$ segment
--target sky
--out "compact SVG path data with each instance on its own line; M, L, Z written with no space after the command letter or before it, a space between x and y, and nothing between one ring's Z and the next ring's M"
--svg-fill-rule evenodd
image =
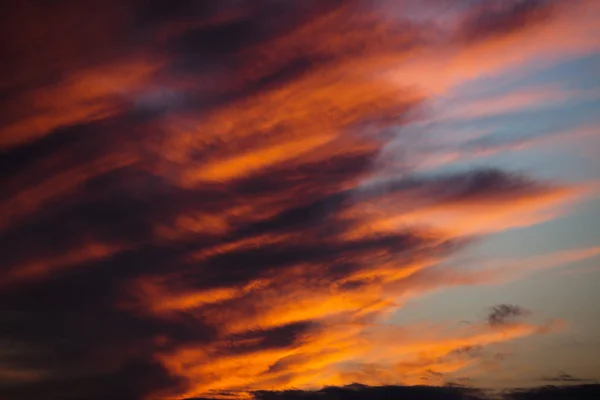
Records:
M597 390L600 374L600 6L598 0L181 0L9 0L0 14L0 261L0 400L98 400L255 399L366 398L473 399L499 392L518 399L552 398L544 385L575 385L555 390Z

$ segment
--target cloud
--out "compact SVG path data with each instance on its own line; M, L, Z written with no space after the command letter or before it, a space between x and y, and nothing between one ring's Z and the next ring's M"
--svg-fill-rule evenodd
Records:
M550 376L542 378L542 381L549 382L559 382L563 383L568 382L589 382L593 380L588 379L584 379L575 377L569 374L562 371L559 372L559 373L553 376Z
M560 386L552 386L537 388L516 390L505 395L506 400L526 400L547 399L551 400L560 399L580 399L584 400L596 398L600 393L600 385L594 384L588 384L590 385Z
M297 399L338 399L342 400L349 399L377 399L400 398L407 398L427 400L444 399L460 399L471 400L482 399L481 392L473 389L450 387L426 387L420 386L406 387L394 386L370 387L359 385L350 385L350 386L335 388L337 387L326 388L316 392L309 392L295 391L291 390L282 392L259 392L254 395L257 400Z
M517 69L533 69L564 59L592 53L598 50L597 27L595 23L599 10L596 2L587 0L568 3L549 1L514 1L490 3L478 2L458 13L459 20L463 17L464 23L454 21L455 30L451 33L438 31L439 35L445 39L451 34L455 41L443 40L429 52L425 50L388 75L392 82L404 82L411 81L428 93L443 94L452 88L474 79L485 77L496 76L500 73ZM483 35L478 37L468 34L471 31ZM477 21L486 21L485 26Z
M438 387L412 386L413 387L390 386L371 387L357 384L340 387L328 387L318 391L309 391L291 390L276 392L263 391L254 393L255 400L301 399L305 400L318 399L328 400L333 399L347 400L372 399L407 398L427 400L448 399L460 399L477 400L497 398L488 393L476 389L452 386ZM508 400L547 399L595 399L599 392L599 385L583 385L579 386L549 387L515 390L504 394L500 398Z
M474 160L481 159L499 154L507 154L511 152L518 152L542 148L558 148L567 144L575 137L581 142L586 141L594 142L598 129L595 125L591 125L556 131L544 132L539 134L527 135L505 139L499 139L493 135L484 135L458 143L434 146L424 146L420 152L415 152L413 165L420 170L429 170L455 163L462 163Z
M0 130L1 134L0 259L0 340L14 350L0 353L0 397L8 399L171 399L219 394L243 396L254 391L346 385L357 379L370 384L418 383L423 375L432 383L455 382L456 374L485 360L487 346L558 330L561 324L471 324L455 331L450 325L395 326L386 322L404 299L461 282L486 283L485 277L439 267L441 262L480 235L541 222L562 213L579 188L508 171L487 168L440 175L416 175L408 168L391 177L386 174L388 166L377 161L393 130L411 122L430 98L419 86L430 77L391 83L389 73L444 46L471 51L451 27L451 43L441 43L431 23L397 16L386 1L378 8L365 1L208 1L180 2L134 1L105 3L58 1L50 7L39 2L19 2L0 24L15 41L0 50L11 62L2 66ZM468 394L465 388L387 389L414 393ZM510 22L493 37L514 32ZM472 37L481 27L465 27ZM496 268L490 276L507 277Z
M374 181L374 185L368 185L367 192L371 190L378 192L392 190L380 199L358 204L354 212L368 214L370 223L365 229L388 231L403 226L418 224L443 232L450 229L454 235L477 235L533 225L556 217L584 192L590 189L571 187L563 187L531 181L519 174L492 169L482 169L434 177L412 178L401 182Z
M506 324L512 322L513 319L524 316L528 315L530 312L527 310L515 305L505 304L501 304L493 307L491 312L488 317L488 321L491 326L496 326Z
M555 1L538 0L512 0L507 2L497 3L480 3L479 7L475 7L473 11L467 15L462 24L460 34L467 42L478 41L485 41L495 37L508 36L529 29L533 26L543 23L548 18L555 12Z
M456 99L450 98L442 102L440 113L434 117L436 122L443 121L456 121L495 117L508 114L520 113L538 109L551 108L567 101L592 99L597 98L599 94L597 90L571 90L555 87L530 87L524 90L511 92L493 96L489 95L480 96L470 99L461 101Z

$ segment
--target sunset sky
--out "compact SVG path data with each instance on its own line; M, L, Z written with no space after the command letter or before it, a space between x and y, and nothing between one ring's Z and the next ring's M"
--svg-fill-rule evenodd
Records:
M11 0L2 3L0 22L0 400L77 400L275 399L268 394L287 389L318 390L328 386L427 386L498 390L572 384L595 384L600 380L600 0Z

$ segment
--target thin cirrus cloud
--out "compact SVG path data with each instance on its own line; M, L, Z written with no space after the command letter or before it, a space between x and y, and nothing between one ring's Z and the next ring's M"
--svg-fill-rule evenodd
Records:
M505 115L517 112L521 112L539 109L555 107L559 104L569 101L578 100L593 100L600 96L597 89L585 90L573 90L549 87L541 87L539 88L529 88L526 90L507 93L496 96L485 96L461 103L448 105L446 111L442 110L437 118L436 122L440 120L452 121L455 120L467 120ZM449 103L455 99L449 99Z
M422 172L431 171L459 163L469 163L475 161L480 161L490 157L512 153L524 153L531 150L544 149L561 149L568 153L578 152L578 148L591 149L597 146L599 127L597 123L577 124L572 127L561 129L544 129L528 134L502 138L484 129L467 132L466 137L460 138L450 138L445 133L453 131L457 129L450 124L439 124L434 121L425 121L406 127L410 132L423 131L422 138L416 140L412 139L411 145L413 149L410 154L403 153L402 149L406 146L406 138L400 137L386 144L379 157L382 163L394 165L399 163L401 168L408 166ZM594 191L595 183L590 181L579 188L584 191Z
M472 260L459 268L449 269L443 264L427 269L423 269L412 275L403 282L397 284L402 287L403 292L399 299L406 300L428 292L445 288L476 285L492 285L508 283L544 271L550 271L562 273L575 273L587 270L584 268L572 268L577 263L596 259L600 254L600 248L596 247L583 248L558 251L551 253L519 258L505 258L482 260ZM511 311L520 311L517 305L517 309L502 307L510 316Z
M3 37L15 37L0 50L12 62L2 66L0 133L2 194L0 198L1 324L0 343L10 343L11 352L0 352L0 394L7 399L178 399L195 396L251 396L250 391L360 383L393 384L447 383L452 375L486 360L480 349L524 337L559 331L565 322L473 324L460 330L435 322L424 336L420 325L400 327L384 323L405 298L459 282L486 283L486 279L459 270L448 272L439 263L481 235L534 224L568 213L588 188L536 179L513 171L485 169L440 175L416 175L409 168L390 178L387 164L378 161L393 132L419 118L432 94L477 75L494 72L553 48L555 55L589 52L597 46L589 18L575 19L598 11L595 1L577 1L569 8L554 2L517 2L522 5L498 10L464 2L449 25L402 17L402 3L353 1L171 2L133 0L98 4L59 2L52 5L19 1L3 19ZM552 33L567 26L574 28L559 40ZM472 61L493 52L497 57L476 65ZM77 26L78 36L65 33L68 24ZM482 18L490 22L490 29L476 23ZM506 48L513 48L518 57L505 55ZM531 48L531 40L543 40L539 47ZM440 63L449 67L438 75Z

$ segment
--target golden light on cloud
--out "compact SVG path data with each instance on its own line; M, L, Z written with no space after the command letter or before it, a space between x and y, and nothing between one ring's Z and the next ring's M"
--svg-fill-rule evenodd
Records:
M592 248L524 259L521 272L497 259L476 271L447 267L445 260L481 236L536 225L567 214L591 191L587 186L556 182L498 168L480 168L444 173L416 174L404 154L420 154L403 128L428 116L428 104L441 93L472 78L510 68L552 50L557 54L590 51L598 46L589 14L599 12L595 2L579 0L567 13L539 3L532 12L509 7L501 12L466 3L457 8L452 24L420 21L409 12L408 2L328 1L195 2L180 4L131 1L89 9L66 2L51 10L56 28L41 15L46 6L32 5L17 9L14 16L28 22L32 43L42 44L48 30L47 50L26 47L2 80L0 101L14 103L0 118L0 162L3 190L0 200L1 301L6 307L6 331L0 339L25 348L16 356L0 354L0 394L5 380L12 385L6 399L32 399L49 390L57 398L187 399L196 396L251 398L253 390L314 389L329 385L446 384L452 374L482 365L495 345L559 331L563 322L536 323L510 319L523 316L514 310L497 324L478 322L461 328L445 323L397 325L392 318L410 300L449 286L492 284L521 277L523 273L595 257L599 250ZM548 96L545 91L511 94L457 110L464 119L529 107ZM100 25L81 30L82 38L63 38L62 21L92 20L97 13ZM404 138L407 144L390 160L381 156L386 145ZM14 24L5 28L26 41L25 28ZM97 55L82 54L81 42L96 45ZM573 28L558 39L555 33L566 27ZM482 17L498 23L480 26Z

